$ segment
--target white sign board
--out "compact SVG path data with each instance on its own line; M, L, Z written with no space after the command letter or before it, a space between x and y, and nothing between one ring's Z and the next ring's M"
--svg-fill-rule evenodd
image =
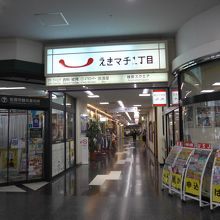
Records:
M168 74L166 73L142 73L138 74L129 74L109 75L102 75L82 76L76 76L56 77L47 77L46 80L46 86L65 86L84 85L89 85L110 84L117 84L132 83L136 83L157 82L167 82L168 80Z
M80 137L80 142L79 140L80 147L82 150L82 164L88 164L89 162L89 158L88 143L88 137Z
M153 90L153 96L152 94L153 98L153 106L166 106L167 102L166 94L166 90Z
M122 72L134 71L138 70L139 71L144 70L145 72L155 70L160 70L167 71L167 59L166 54L167 46L165 42L157 42L155 43L140 43L120 45L94 46L81 47L63 48L46 48L46 75L49 76L52 74L61 74L61 75L70 73L72 74L79 75L79 73L91 73L104 72L102 73L119 71Z
M171 92L172 100L172 105L178 105L179 103L179 101L178 90L174 90Z

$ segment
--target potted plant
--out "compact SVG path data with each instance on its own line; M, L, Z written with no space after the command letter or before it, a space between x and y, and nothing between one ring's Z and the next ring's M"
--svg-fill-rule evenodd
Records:
M100 132L100 127L98 121L90 119L88 125L87 134L89 146L90 159L93 160L97 159L96 158L96 156L98 152L98 145L97 138Z

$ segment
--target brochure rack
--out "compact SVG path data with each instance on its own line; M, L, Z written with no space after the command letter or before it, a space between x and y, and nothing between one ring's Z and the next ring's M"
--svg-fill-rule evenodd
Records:
M174 165L176 161L177 157L179 154L182 148L180 147L182 146L174 146L170 152L168 156L165 161L164 168L163 166L162 179L162 189L167 188L169 189L169 193L171 193L170 189L171 181L172 168Z
M210 208L211 210L219 206L220 206L220 150L218 150L215 155L212 171L211 179L210 190Z
M191 148L183 147L178 155L178 156L173 167L172 168L171 180L170 191L176 193L180 195L182 201L183 189L183 183L185 175L186 167L191 156L194 152L194 148Z
M185 198L192 199L199 201L200 208L201 207L209 205L209 202L203 200L202 197L202 191L203 179L206 166L212 151L211 149L201 149L204 148L204 144L199 145L198 148L194 150L194 154L190 157L190 159L186 168L186 172L184 180L183 191L183 200L187 200ZM209 144L207 148L211 148Z

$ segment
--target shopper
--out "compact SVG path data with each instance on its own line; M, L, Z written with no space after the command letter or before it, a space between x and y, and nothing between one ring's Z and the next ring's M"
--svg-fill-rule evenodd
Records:
M142 140L144 143L144 147L146 147L146 129L144 129L142 133Z
M137 131L134 129L131 134L133 138L133 142L135 148L136 147L136 143Z

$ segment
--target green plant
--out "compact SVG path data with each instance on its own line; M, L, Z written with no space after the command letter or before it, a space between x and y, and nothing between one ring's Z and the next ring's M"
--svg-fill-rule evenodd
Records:
M100 127L98 121L90 119L90 120L88 124L87 134L89 145L89 152L94 152L98 150L98 147L97 138L100 132Z

